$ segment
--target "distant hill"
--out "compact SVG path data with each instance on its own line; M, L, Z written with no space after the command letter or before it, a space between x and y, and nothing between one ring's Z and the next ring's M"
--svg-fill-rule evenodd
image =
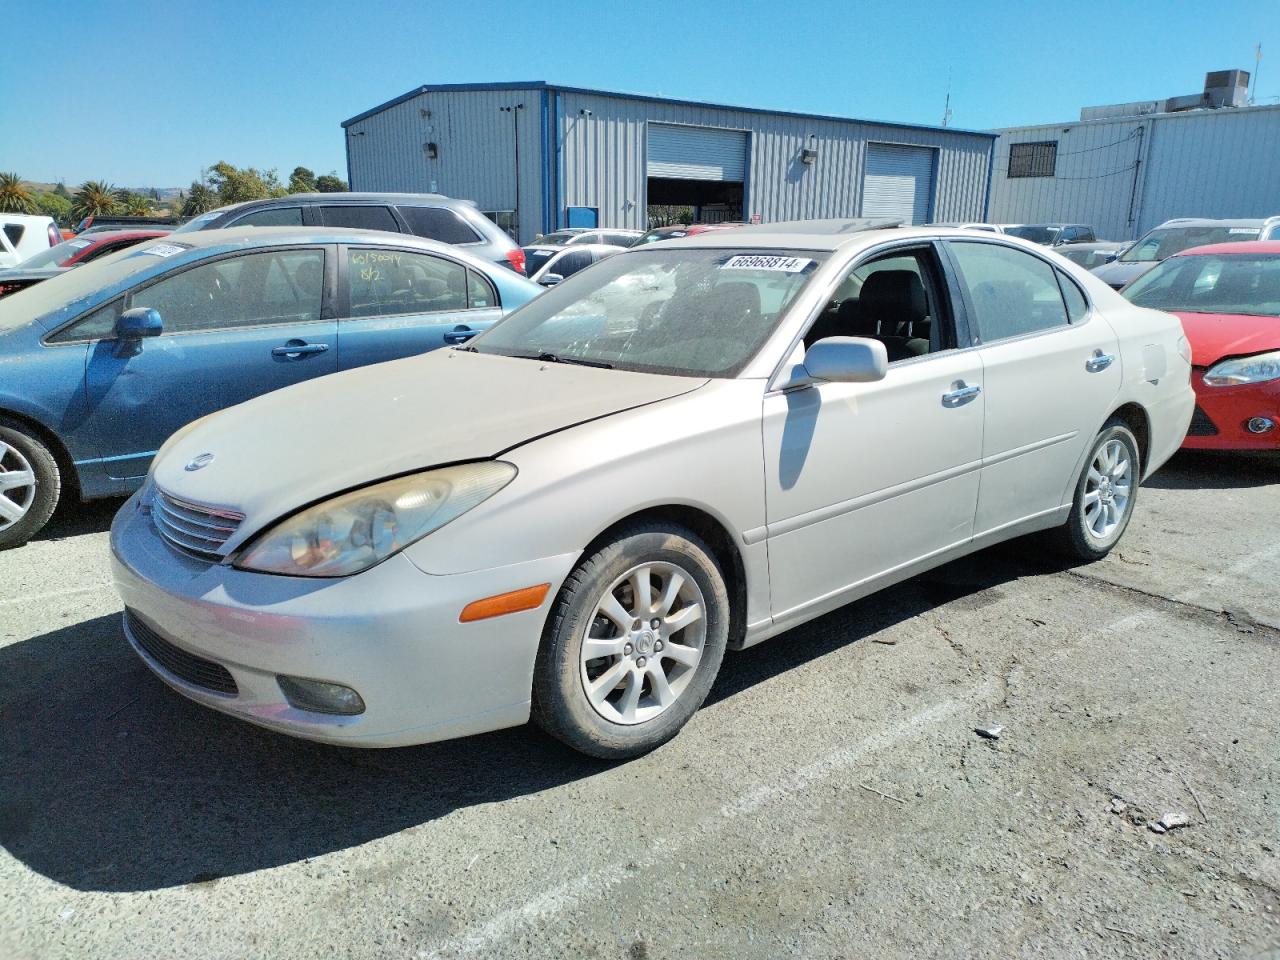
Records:
M184 187L136 187L131 186L123 188L149 197L153 189L157 192L161 201L176 197L184 191ZM27 180L24 181L33 192L52 192L57 186L56 182L43 182ZM67 183L66 187L69 193L74 194L80 184ZM123 185L115 185L118 189Z

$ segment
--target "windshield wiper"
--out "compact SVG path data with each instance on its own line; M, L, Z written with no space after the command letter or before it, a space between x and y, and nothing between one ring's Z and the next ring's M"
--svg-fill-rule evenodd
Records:
M544 351L537 354L514 355L524 359L534 359L544 362L559 363L586 366L605 369L613 369L613 365L607 362L571 357L561 356L554 353Z

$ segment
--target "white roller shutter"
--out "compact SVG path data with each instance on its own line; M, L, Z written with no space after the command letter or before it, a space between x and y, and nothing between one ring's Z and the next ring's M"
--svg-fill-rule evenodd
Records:
M906 223L917 224L926 223L929 219L933 182L934 151L927 148L881 144L868 144L864 178L862 212L863 217L901 217Z
M647 177L737 182L745 182L747 145L746 132L715 128L649 123L648 128L647 157Z

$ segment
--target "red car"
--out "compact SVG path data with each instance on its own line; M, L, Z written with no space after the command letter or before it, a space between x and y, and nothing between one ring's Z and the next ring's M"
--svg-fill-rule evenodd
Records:
M1226 450L1280 450L1280 241L1248 241L1196 247L1170 257L1123 289L1122 294L1136 305L1175 313L1180 318L1192 352L1192 381L1198 403L1183 447Z
M69 268L144 241L167 235L170 231L166 229L122 230L93 232L77 236L29 258L13 269Z

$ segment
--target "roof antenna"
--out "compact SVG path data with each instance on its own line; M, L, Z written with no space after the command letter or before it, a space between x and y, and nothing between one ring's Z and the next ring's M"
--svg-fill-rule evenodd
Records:
M1248 101L1250 105L1256 104L1256 96L1257 78L1260 67L1260 62L1262 58L1262 45L1260 41L1255 48L1255 69L1251 78L1251 89Z
M941 126L945 128L949 126L949 121L952 115L952 111L950 107L951 77L951 68L948 69L948 81L945 101L944 106L944 111Z

